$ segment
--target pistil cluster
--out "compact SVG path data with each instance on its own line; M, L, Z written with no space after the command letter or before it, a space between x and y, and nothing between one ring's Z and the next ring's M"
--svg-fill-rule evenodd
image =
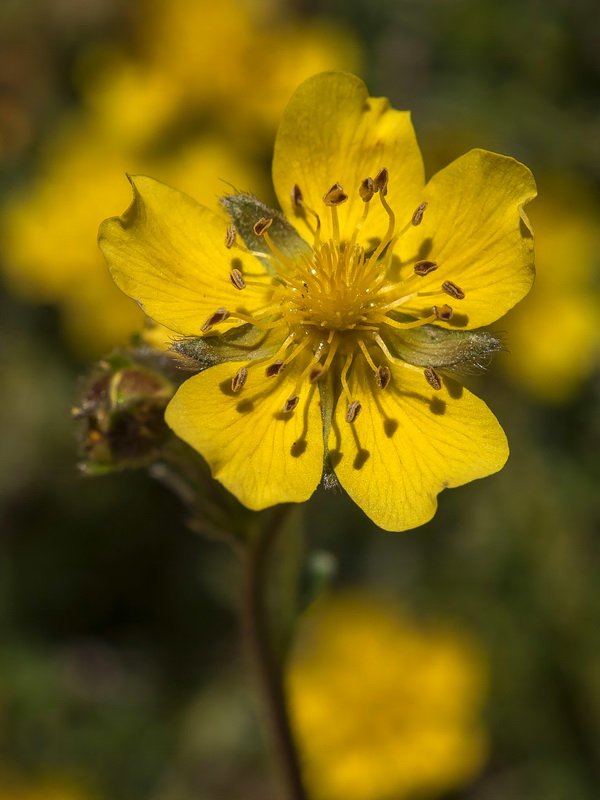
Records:
M281 330L283 343L271 358L242 367L232 376L231 388L235 392L242 391L248 376L248 369L263 368L266 378L276 380L292 362L303 354L303 365L294 390L281 410L291 414L298 405L301 385L306 381L317 383L334 367L347 403L346 421L352 424L361 411L360 399L351 395L348 378L356 358L364 358L373 374L376 390L386 390L392 379L391 364L420 372L435 391L442 388L442 378L432 367L421 369L393 355L388 338L394 333L453 318L453 307L444 302L432 305L429 315L407 321L396 318L405 305L416 298L465 299L464 291L451 280L444 280L436 291L419 291L419 280L437 270L439 265L433 260L413 260L410 275L402 281L389 281L389 276L396 243L409 228L421 224L428 203L422 203L399 231L395 215L387 200L389 174L384 167L374 178L365 178L358 190L365 209L349 240L340 236L338 208L349 199L342 186L336 183L323 196L324 205L331 216L331 238L323 240L320 213L306 205L300 186L294 185L291 195L296 209L312 220L313 242L310 251L292 259L280 250L269 234L273 219L261 218L254 223L254 234L264 240L275 279L249 280L237 267L231 270L230 279L233 286L242 292L249 284L264 289L265 305L252 316L220 308L203 323L202 331L206 332L230 318L249 323L261 330ZM370 253L357 240L376 197L389 217L387 230L374 250ZM226 231L225 241L228 248L238 248L264 259L266 253L249 251L239 239L232 224Z

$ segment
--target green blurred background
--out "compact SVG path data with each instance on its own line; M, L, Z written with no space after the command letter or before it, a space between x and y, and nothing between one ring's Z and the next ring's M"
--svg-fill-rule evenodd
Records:
M4 0L0 6L0 429L0 799L5 800L268 800L275 799L236 631L236 563L226 548L189 532L179 501L143 473L127 472L89 480L78 473L77 439L70 417L80 374L141 326L137 307L113 287L94 243L97 224L130 202L124 172L147 172L211 204L232 185L273 202L268 168L277 122L290 94L305 77L324 69L347 69L365 78L372 95L387 95L396 108L411 109L429 175L473 146L513 156L527 164L537 177L540 197L528 210L536 233L538 279L530 296L493 329L504 333L510 352L501 354L486 373L466 380L491 406L507 430L513 454L502 474L442 495L436 519L416 532L383 534L341 493L319 490L307 506L310 550L327 550L338 563L333 592L350 586L384 595L412 620L413 638L437 626L458 631L476 647L482 687L478 702L465 696L465 717L475 714L488 744L462 775L421 782L381 790L374 779L359 800L435 798L442 800L596 800L600 795L600 394L598 317L600 308L600 7L596 0L288 0L197 0ZM328 720L340 729L357 715L346 698ZM419 725L417 708L403 723L406 743ZM398 644L398 684L412 685ZM376 677L365 679L358 694L367 708ZM414 675L429 659L425 645ZM349 610L349 635L358 630Z

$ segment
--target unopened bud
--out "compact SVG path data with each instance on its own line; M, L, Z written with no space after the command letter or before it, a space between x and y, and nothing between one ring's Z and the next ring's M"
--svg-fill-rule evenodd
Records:
M100 474L124 468L136 468L147 465L156 459L169 431L164 419L164 412L175 390L174 384L158 372L136 363L133 359L123 355L114 355L103 361L85 383L79 405L73 412L74 418L82 421L83 425L80 448L83 456L81 467L88 474Z

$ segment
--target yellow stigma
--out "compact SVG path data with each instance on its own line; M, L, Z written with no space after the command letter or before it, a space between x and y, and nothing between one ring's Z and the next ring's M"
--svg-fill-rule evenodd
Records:
M292 259L281 251L271 237L272 219L260 218L254 225L254 234L264 239L278 282L267 289L264 309L253 317L219 308L204 324L202 330L206 331L229 318L251 323L261 329L283 329L285 341L266 364L265 377L278 378L292 360L303 354L305 362L298 385L282 410L291 414L297 406L300 383L305 380L317 382L336 364L342 391L348 403L347 422L352 423L359 414L361 406L357 398L351 396L348 381L354 357L364 358L373 374L374 390L384 390L392 379L391 364L417 369L393 355L388 339L394 330L406 330L439 321L449 321L454 310L445 303L430 306L431 314L415 319L397 319L405 305L417 298L443 299L449 295L455 300L464 300L465 292L451 280L441 280L436 291L418 292L418 280L443 267L434 261L413 260L404 280L392 282L388 280L396 242L409 227L421 224L428 203L422 202L401 230L397 230L396 217L387 200L389 177L388 170L384 168L373 178L367 177L357 190L365 209L349 240L341 237L337 208L349 199L339 182L323 194L324 211L331 215L331 238L321 241L321 220L318 212L306 206L300 186L295 185L291 191L294 202L315 219L314 238L310 253ZM357 240L376 194L386 213L389 225L373 251L368 251ZM233 269L229 277L234 286L241 290L250 284L238 269ZM420 370L428 384L436 389L441 388L441 379L434 370ZM228 228L226 235L227 246L244 247L238 243L234 229ZM246 376L239 373L232 378L234 391L242 391Z

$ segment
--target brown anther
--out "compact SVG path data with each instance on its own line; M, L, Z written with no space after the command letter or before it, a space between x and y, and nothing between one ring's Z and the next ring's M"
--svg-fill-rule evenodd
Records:
M239 290L246 288L246 284L242 274L240 270L233 268L230 273L230 280L233 286Z
M224 308L220 308L209 317L207 319L202 326L201 329L202 332L206 332L213 327L226 320L230 316L230 312Z
M344 203L348 199L348 195L343 190L342 186L338 183L335 183L323 197L323 200L327 206L338 206Z
M428 205L428 202L422 202L419 206L414 213L412 219L412 226L418 226L421 222L423 218L424 213Z
M225 245L227 249L231 249L235 243L236 239L236 227L232 224L227 227L225 238Z
M453 311L452 307L446 304L439 306L433 305L432 312L439 320L448 322L453 316Z
M375 373L375 379L378 387L383 390L389 385L391 378L391 371L389 367L385 365L380 365Z
M280 375L285 367L285 362L281 360L277 360L272 363L266 367L265 372L266 377L274 377Z
M464 299L465 295L464 291L458 286L454 283L450 281L445 281L442 285L442 290L455 299L461 300Z
M274 219L268 219L262 218L257 221L253 227L253 230L256 236L261 236L271 225Z
M375 187L373 179L369 177L364 179L359 188L359 194L361 198L364 202L369 202L372 198L375 192Z
M382 168L376 176L374 180L374 187L375 191L379 191L383 196L387 195L388 184L389 178L389 173L387 168Z
M427 367L424 371L424 375L428 383L434 390L439 391L442 387L442 382L440 377L436 371L431 367Z
M434 271L438 269L438 265L435 261L423 260L416 263L414 267L414 271L416 275L423 276L427 275Z
M323 375L326 371L320 367L314 367L309 373L309 382L313 383L317 382Z
M299 402L299 396L294 394L289 397L286 401L283 407L283 413L290 413L295 410Z
M245 384L248 376L248 371L246 367L241 367L236 373L232 379L231 384L231 388L233 392L237 392L241 390Z
M356 400L351 402L348 406L346 414L346 422L350 423L354 422L361 411L362 407L359 401Z
M292 203L296 208L303 207L304 203L303 196L302 192L298 184L294 184L294 185L291 191L291 197Z

